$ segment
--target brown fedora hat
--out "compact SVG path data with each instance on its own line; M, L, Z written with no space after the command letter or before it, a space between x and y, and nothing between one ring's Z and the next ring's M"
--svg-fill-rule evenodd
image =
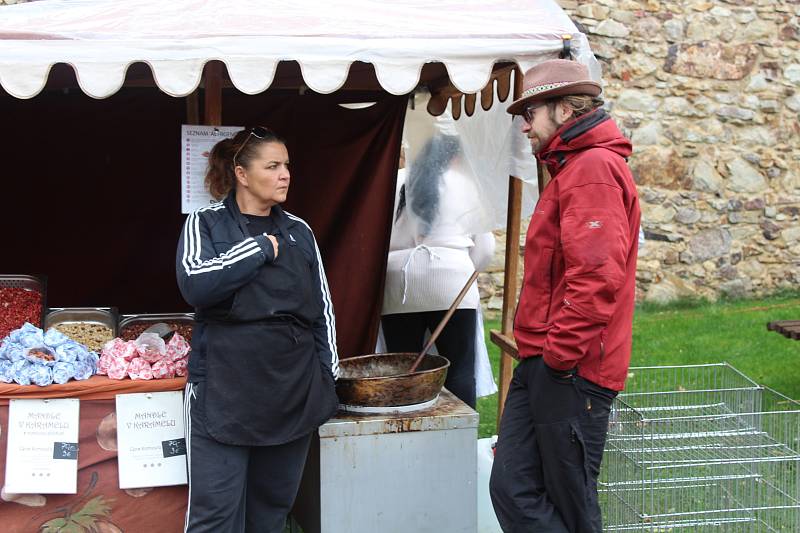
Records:
M532 102L567 95L583 95L598 96L601 92L600 84L591 80L587 67L576 61L561 59L555 59L542 62L525 72L522 86L523 90L520 98L512 103L506 111L511 114L522 114L526 106Z

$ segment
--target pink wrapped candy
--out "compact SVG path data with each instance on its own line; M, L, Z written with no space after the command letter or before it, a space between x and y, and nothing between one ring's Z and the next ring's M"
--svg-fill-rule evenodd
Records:
M138 356L135 343L136 342L130 341L125 342L121 355L121 357L127 361L131 361Z
M149 380L153 378L153 372L149 362L142 358L135 358L130 361L127 372L131 379L136 379Z
M166 346L166 359L172 361L176 361L187 356L190 350L190 346L183 336L177 333L175 333L170 339Z
M166 346L164 340L158 335L154 333L142 333L135 341L136 350L139 356L147 362L152 363L162 359L166 354Z
M110 357L111 360L107 368L107 374L110 379L122 380L126 377L129 365L129 362L122 358L116 357Z
M102 349L101 354L110 354L115 352L115 350L119 350L121 346L125 344L124 340L118 337L108 341L103 345Z
M102 350L102 355L107 355L129 361L137 356L136 347L135 343L132 341L126 342L119 338L115 338L105 344Z
M175 366L175 370L176 376L182 377L187 375L187 368L188 364L187 359L180 359L174 362Z
M176 374L176 368L175 363L170 361L164 360L160 360L152 365L152 372L154 379L163 379L174 378Z
M105 352L105 347L97 363L97 374L101 375L105 375L108 373L108 369L114 357Z

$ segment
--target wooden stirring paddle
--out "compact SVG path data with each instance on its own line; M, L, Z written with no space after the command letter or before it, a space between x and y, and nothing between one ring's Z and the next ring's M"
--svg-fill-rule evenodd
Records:
M454 301L443 318L432 333L429 340L411 367L409 373L415 372L429 350L433 345L447 323L465 296L469 289L478 277L479 272L475 271L471 276Z

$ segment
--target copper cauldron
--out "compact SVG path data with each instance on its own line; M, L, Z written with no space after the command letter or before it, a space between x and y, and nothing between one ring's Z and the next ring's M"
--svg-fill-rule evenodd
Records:
M367 407L394 407L418 404L435 399L443 387L450 362L442 356L427 354L418 368L413 374L408 372L419 354L415 353L387 353L360 356L339 360L340 373L336 385L336 390L340 404Z

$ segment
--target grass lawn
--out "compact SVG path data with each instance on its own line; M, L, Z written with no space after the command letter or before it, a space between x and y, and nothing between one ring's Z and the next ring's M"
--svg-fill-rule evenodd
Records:
M800 341L788 339L777 333L766 330L766 323L775 320L800 320L800 293L779 295L768 298L711 303L707 302L681 302L665 306L646 304L638 306L634 316L632 366L667 365L682 365L727 362L760 384L768 386L794 399L800 399ZM477 408L480 415L479 438L496 434L497 394L478 400ZM499 320L485 322L486 340L496 378L499 371L499 349L489 341L488 332L492 329L499 329Z

